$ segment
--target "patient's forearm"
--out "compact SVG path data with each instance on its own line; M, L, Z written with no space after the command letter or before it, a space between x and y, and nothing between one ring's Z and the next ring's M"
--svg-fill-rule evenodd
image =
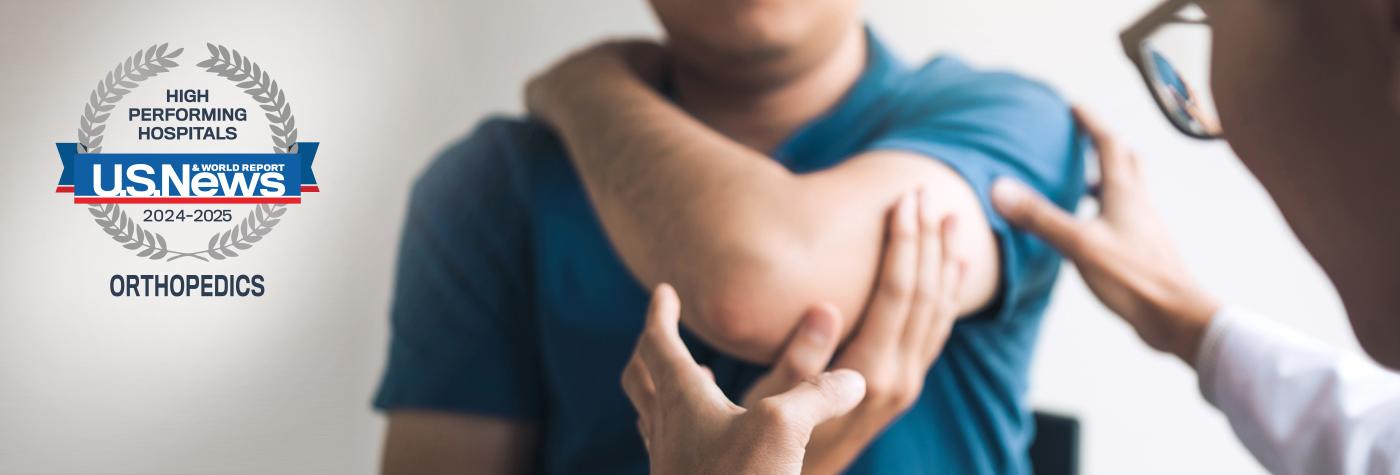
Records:
M548 118L562 136L609 237L628 267L647 287L665 281L675 285L687 306L682 317L689 327L712 344L741 358L768 362L807 307L822 301L833 302L847 315L846 329L853 327L873 286L887 210L900 194L926 185L943 212L960 215L959 235L970 272L960 301L967 310L977 309L990 299L997 277L997 257L993 238L971 189L954 172L932 160L900 152L878 152L856 157L834 169L798 176L766 157L713 131L668 102L633 77L598 79L563 96Z

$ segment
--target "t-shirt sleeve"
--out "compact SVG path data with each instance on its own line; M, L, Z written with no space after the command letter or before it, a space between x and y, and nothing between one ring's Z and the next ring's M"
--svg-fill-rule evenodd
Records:
M526 161L516 155L511 132L521 124L499 119L485 121L469 137L445 150L415 182L401 239L391 313L391 337L388 362L373 405L380 410L407 408L441 410L518 419L536 418L541 412L541 382L529 277L530 265Z
M1028 184L1064 209L1072 209L1084 192L1084 168L1081 141L1068 105L1048 87L1012 74L968 73L966 78L950 84L939 78L913 82L889 125L869 148L902 150L932 157L946 163L972 185L998 241L1002 267L997 299L976 317L1004 321L1033 306L1043 305L1058 273L1059 255L1044 242L1012 227L994 211L990 201L991 184L999 177L1010 177Z

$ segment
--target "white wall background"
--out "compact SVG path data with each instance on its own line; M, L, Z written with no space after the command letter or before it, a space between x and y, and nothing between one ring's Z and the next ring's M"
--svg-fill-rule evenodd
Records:
M394 247L411 178L435 151L491 111L519 111L521 81L565 51L605 35L654 34L656 27L643 0L397 2L94 2L5 0L0 10L0 141L6 171L0 175L0 456L0 473L370 473L376 465L383 421L367 407L383 361ZM250 255L200 271L267 274L270 293L256 300L185 299L123 300L105 295L106 278L115 273L172 271L123 254L89 222L84 211L51 191L57 169L52 142L71 140L85 95L112 64L137 48L166 40L194 50L207 40L234 45L270 69L290 95L304 139L324 142L316 169L325 191L300 206ZM1142 152L1154 196L1192 268L1225 300L1254 308L1333 343L1355 349L1338 300L1257 185L1223 145L1195 143L1181 137L1161 119L1117 45L1116 32L1149 7L1153 0L868 0L868 19L908 59L953 50L981 65L1009 68L1045 79L1074 100L1091 106ZM1199 397L1192 372L1182 365L1141 345L1133 333L1092 299L1071 269L1065 273L1045 328L1032 379L1036 405L1078 415L1085 424L1086 473L1258 473L1258 466L1231 436L1227 424Z

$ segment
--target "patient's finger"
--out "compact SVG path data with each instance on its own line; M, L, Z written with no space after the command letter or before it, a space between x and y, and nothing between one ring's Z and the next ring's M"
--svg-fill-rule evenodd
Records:
M992 201L997 211L1009 222L1044 239L1072 260L1078 261L1086 256L1085 241L1083 225L1072 216L1021 183L1009 178L1000 178L993 184Z
M765 399L772 404L764 406L783 413L779 419L794 425L788 429L809 432L817 425L830 419L844 415L856 407L865 396L865 380L861 374L851 369L838 369L805 380L787 392Z
M790 340L774 370L781 373L787 384L783 391L801 380L821 373L826 368L837 346L841 322L840 311L828 303L813 307L804 318L801 327Z
M624 369L621 382L625 393L639 415L639 420L642 425L647 425L654 409L655 387L643 363L635 351Z
M852 346L867 345L878 347L895 344L900 341L900 335L904 328L915 285L918 254L918 238L917 207L913 193L908 193L901 197L896 205L889 221L888 239L885 248L876 288L862 322L856 331Z
M923 233L934 235L934 238L924 237L924 247L920 249L920 291L914 299L914 306L909 313L909 329L903 337L911 344L910 357L918 357L915 367L925 367L932 362L928 357L938 352L942 345L942 339L932 339L931 335L937 335L939 328L952 325L952 319L958 318L956 307L956 296L945 296L948 289L948 267L958 265L958 245L953 235L958 229L958 217L951 214L940 220L933 216L928 217ZM953 300L952 311L945 307L949 300Z
M651 378L658 387L682 387L699 382L702 377L697 364L679 336L678 327L680 303L675 291L670 285L664 283L657 286L648 311L647 320L637 350Z
M925 336L934 316L939 295L940 277L943 262L946 257L943 252L955 227L956 215L950 214L941 219L936 214L931 194L921 190L919 202L919 252L915 288L912 299L906 328L902 336L905 348L911 349L905 353L912 357L916 357L924 353L918 349L926 346Z
M944 246L941 251L944 257L941 263L939 292L931 320L932 324L926 331L925 344L925 364L931 365L942 351L952 327L962 310L958 298L962 290L966 275L967 263L962 257L959 249L949 236L952 231L948 228L955 223L945 220L943 228Z
M825 303L809 309L786 343L779 358L770 371L754 383L744 399L744 405L748 407L759 399L786 391L805 379L819 374L825 370L836 350L841 323L840 312L833 304Z

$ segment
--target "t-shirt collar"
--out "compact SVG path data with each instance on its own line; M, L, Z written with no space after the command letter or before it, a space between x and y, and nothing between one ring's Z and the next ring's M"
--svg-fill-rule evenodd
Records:
M821 158L833 154L843 156L849 153L840 141L857 141L861 134L853 133L869 127L867 112L881 100L907 70L905 65L889 50L868 25L865 32L867 42L867 54L865 68L857 80L834 107L801 127L784 141L772 154L775 159L796 169L824 167L830 160ZM796 159L800 159L802 163L792 163Z

